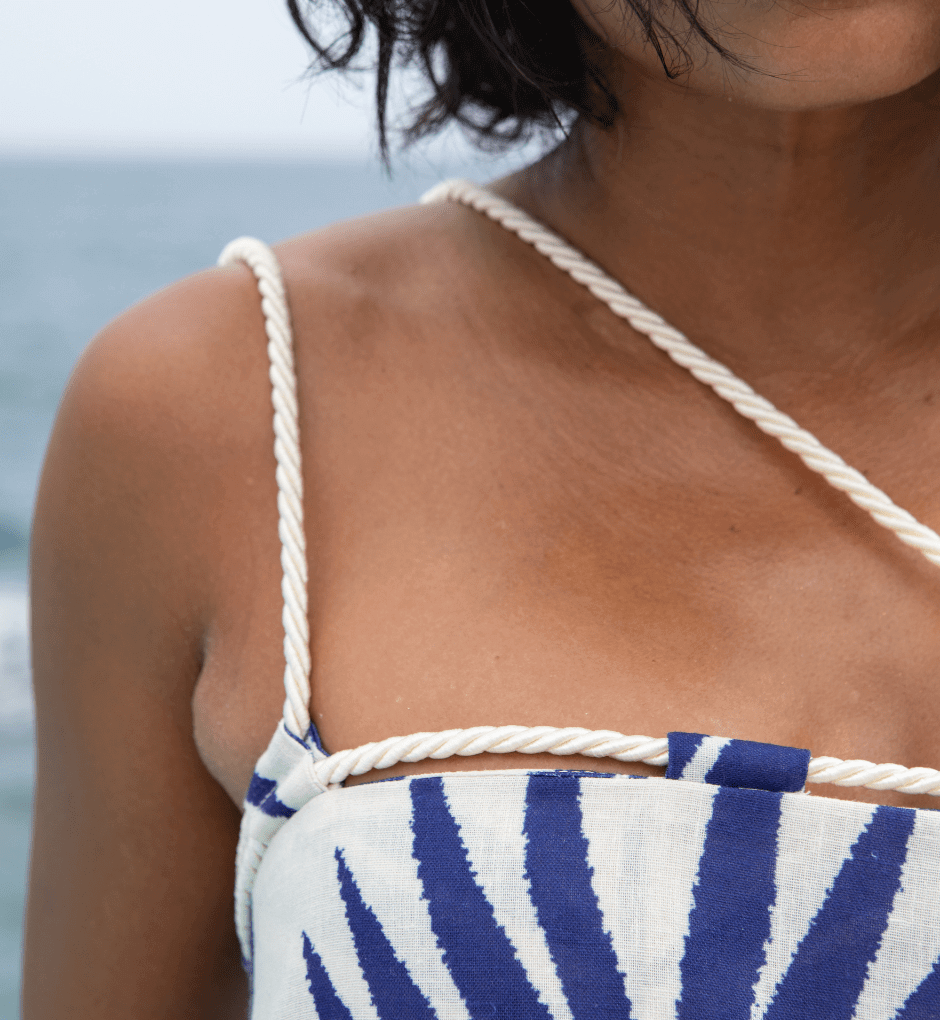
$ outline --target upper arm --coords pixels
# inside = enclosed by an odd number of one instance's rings
[[[23,1016],[28,1020],[56,1017],[216,1017],[240,1015],[245,1000],[232,919],[232,889],[239,811],[203,766],[194,745],[191,702],[212,617],[214,568],[220,541],[211,510],[216,494],[211,460],[221,421],[231,408],[213,361],[219,336],[237,345],[239,331],[264,336],[252,289],[236,270],[189,280],[122,317],[89,347],[68,386],[49,446],[36,507],[31,558],[33,662],[37,717],[37,784],[28,910]]]

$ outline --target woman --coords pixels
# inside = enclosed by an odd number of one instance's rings
[[[240,809],[248,793],[248,832],[240,852],[240,935],[255,976],[254,1016],[890,1017],[940,1017],[940,828],[928,794],[823,785],[801,790],[810,752],[759,749],[750,740],[850,759],[939,766],[940,575],[932,564],[648,342],[656,320],[628,322],[562,270],[591,271],[556,246],[553,266],[507,201],[559,235],[911,511],[924,527],[896,526],[929,552],[940,522],[940,211],[940,8],[926,0],[621,4],[582,0],[531,13],[524,4],[402,3],[373,10],[388,51],[397,40],[438,75],[418,132],[457,116],[492,134],[577,114],[563,141],[536,164],[480,193],[455,187],[440,200],[301,237],[277,246],[294,330],[302,469],[291,449],[291,368],[274,264],[254,245],[232,248],[225,267],[182,282],[128,312],[92,343],[70,382],[48,452],[34,530],[33,591],[39,770],[26,957],[25,1018],[245,1016],[247,995],[230,908]],[[615,757],[498,753],[394,764],[346,782],[421,773],[427,778],[318,793],[350,771],[316,764],[325,754],[403,733],[508,724],[666,735],[672,780],[599,780],[582,773],[663,777],[663,741]],[[277,359],[288,608],[287,721],[251,779],[281,713],[282,626],[264,317]],[[306,523],[313,695],[306,695],[302,513]],[[864,481],[841,482],[865,503]],[[617,308],[616,286],[594,278]]]

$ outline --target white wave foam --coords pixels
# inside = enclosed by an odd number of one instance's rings
[[[26,586],[0,586],[0,727],[7,729],[18,729],[31,726],[33,717],[33,705],[29,658],[29,602]]]

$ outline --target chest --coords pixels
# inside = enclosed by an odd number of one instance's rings
[[[679,728],[810,747],[817,753],[936,765],[934,686],[940,654],[940,579],[930,565],[692,380],[643,360],[587,356],[573,364],[508,356],[442,364],[440,352],[405,349],[372,360],[342,385],[311,382],[303,420],[313,666],[313,713],[327,749],[336,750],[393,734],[495,723],[576,725],[658,735]],[[196,701],[199,746],[231,792],[241,790],[280,713],[282,664],[276,520],[259,510],[233,522],[223,604]],[[837,388],[805,397],[808,424],[929,525],[940,525],[940,489],[926,465],[940,462],[940,433],[930,404],[880,397],[851,421],[840,415]]]

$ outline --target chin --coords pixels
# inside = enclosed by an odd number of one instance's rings
[[[798,18],[790,17],[777,26],[778,32],[764,34],[758,50],[750,61],[765,74],[722,75],[722,93],[752,105],[784,111],[815,110],[865,104],[904,93],[933,78],[940,70],[940,5],[917,0],[884,0],[877,3],[859,3],[827,11],[826,6],[808,6],[808,12]]]
[[[930,81],[935,81],[934,91],[940,99],[940,63],[922,70],[906,68],[894,70],[881,68],[865,73],[866,69],[827,75],[817,72],[819,77],[772,78],[768,81],[760,81],[757,76],[729,83],[694,83],[697,90],[755,108],[781,112],[808,112],[861,106],[900,95]]]
[[[934,0],[756,0],[734,0],[733,4],[703,3],[700,9],[708,26],[720,25],[723,30],[714,34],[725,47],[761,73],[737,69],[703,46],[695,45],[690,53],[694,70],[679,83],[689,89],[759,108],[789,112],[829,109],[869,103],[906,92],[940,73],[940,4]],[[662,74],[658,59],[649,46],[636,47],[635,41],[620,49],[629,60],[639,62],[650,74]]]

